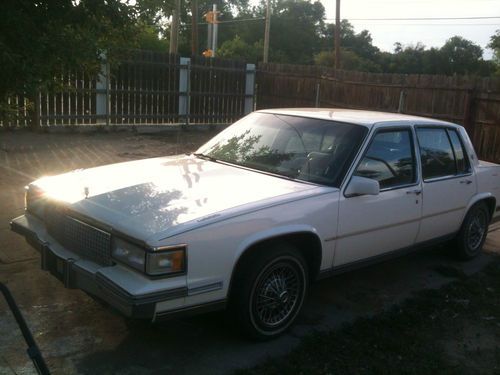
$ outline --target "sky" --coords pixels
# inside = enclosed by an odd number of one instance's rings
[[[357,33],[365,29],[370,30],[373,40],[373,44],[385,51],[393,51],[395,42],[400,42],[404,45],[422,43],[427,47],[440,47],[452,36],[459,35],[480,45],[484,50],[484,58],[488,59],[492,58],[492,51],[486,48],[490,38],[500,26],[500,0],[359,0],[341,0],[341,18],[349,20],[354,26]],[[399,20],[391,21],[355,20],[362,18],[403,18],[480,17],[495,17],[499,17],[495,19],[463,20],[426,20],[420,21]],[[333,22],[335,18],[335,0],[320,0],[326,10],[327,22]]]

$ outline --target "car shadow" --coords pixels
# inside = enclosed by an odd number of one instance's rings
[[[265,342],[250,341],[242,337],[230,322],[227,312],[219,312],[156,323],[129,320],[125,321],[127,332],[122,341],[108,350],[97,350],[80,357],[75,364],[78,373],[163,374],[213,374],[230,373],[236,369],[254,366],[267,358],[286,354],[298,344],[302,337],[313,332],[335,329],[360,317],[376,314],[395,305],[420,290],[440,287],[459,277],[475,274],[491,261],[493,256],[486,254],[465,264],[451,259],[446,248],[440,247],[417,253],[319,281],[313,284],[298,321],[290,331],[276,340]]]

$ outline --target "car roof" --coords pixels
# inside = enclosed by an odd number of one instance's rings
[[[262,113],[269,113],[320,119],[336,121],[363,125],[367,127],[371,127],[376,124],[383,123],[392,124],[396,126],[402,123],[433,125],[448,125],[457,126],[457,124],[439,120],[428,118],[397,113],[382,112],[374,111],[335,108],[287,108],[285,109],[268,109],[256,111]]]

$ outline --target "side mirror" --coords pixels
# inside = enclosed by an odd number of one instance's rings
[[[379,182],[373,179],[362,177],[357,176],[353,176],[350,182],[345,191],[345,197],[352,197],[366,195],[378,195],[380,192],[380,187]]]

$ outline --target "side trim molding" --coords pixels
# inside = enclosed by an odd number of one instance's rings
[[[452,239],[456,236],[456,233],[451,234],[427,241],[411,246],[389,252],[384,254],[378,255],[365,259],[353,262],[321,271],[317,278],[319,280],[350,271],[379,263],[386,260],[398,258],[407,254],[429,248],[445,242]]]
[[[165,320],[175,318],[181,316],[190,316],[204,313],[218,311],[223,310],[227,307],[227,302],[226,298],[221,300],[215,301],[193,306],[183,307],[178,309],[159,312],[156,313],[154,320],[157,321]]]

